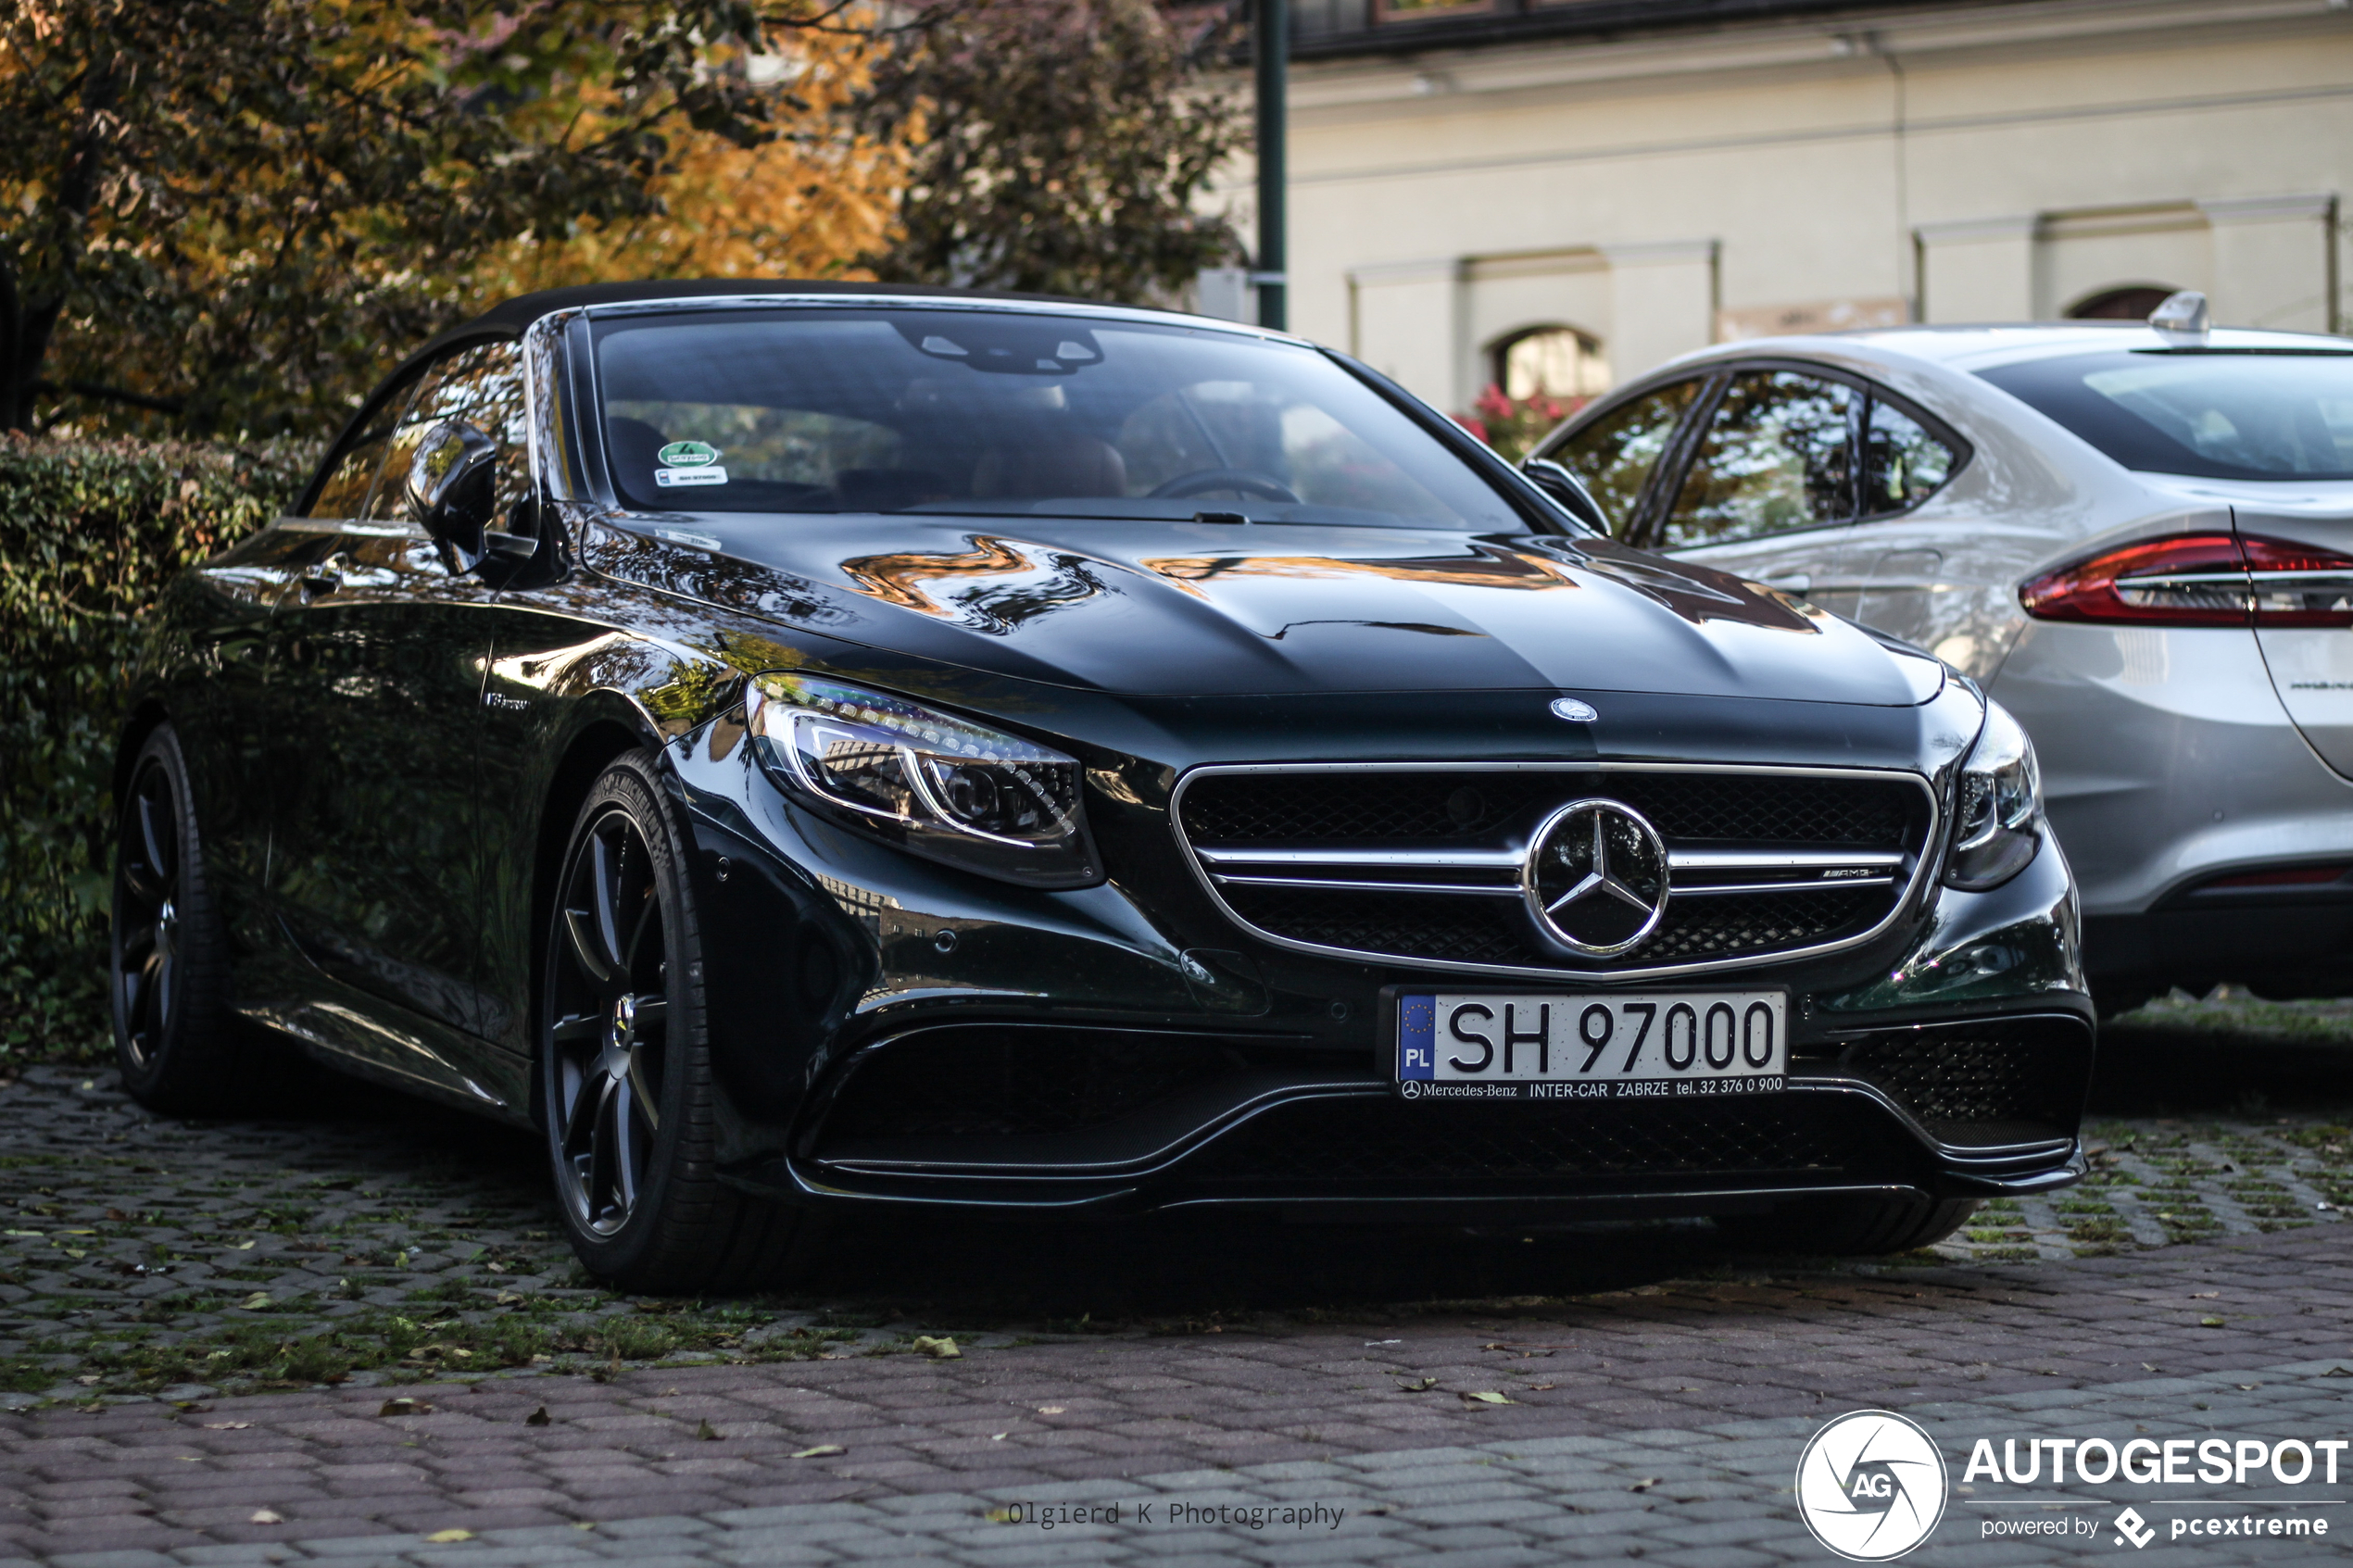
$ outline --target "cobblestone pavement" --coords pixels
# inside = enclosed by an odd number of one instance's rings
[[[529,1140],[353,1089],[294,1121],[189,1126],[153,1123],[93,1075],[41,1070],[0,1096],[0,1364],[19,1412],[0,1418],[0,1551],[72,1567],[271,1560],[504,1563],[615,1556],[636,1562],[1416,1561],[1470,1563],[1641,1557],[1694,1567],[1826,1558],[1797,1525],[1788,1480],[1804,1436],[1839,1410],[1881,1405],[1926,1421],[1955,1462],[1970,1438],[2130,1422],[2160,1435],[2345,1436],[2353,1230],[2345,1228],[2353,1056],[2326,1010],[2205,1009],[2144,1016],[2110,1036],[2094,1133],[2103,1146],[2095,1182],[2051,1202],[1994,1210],[1943,1254],[1860,1266],[1727,1256],[1703,1225],[1478,1236],[1160,1226],[1105,1232],[967,1227],[845,1236],[806,1298],[709,1303],[620,1299],[584,1281],[555,1235]],[[1984,1508],[1957,1496],[1928,1560],[2028,1562],[2089,1546],[1978,1537]],[[2221,1548],[2159,1540],[2135,1561],[2225,1562],[2342,1551],[2309,1538]],[[1339,1526],[1232,1524],[1233,1506],[1347,1509]],[[1121,1522],[1047,1529],[1020,1504],[1120,1504]],[[1166,1524],[1169,1500],[1229,1508],[1225,1522]],[[2162,1527],[2157,1492],[2095,1487],[2112,1510],[2131,1499]]]

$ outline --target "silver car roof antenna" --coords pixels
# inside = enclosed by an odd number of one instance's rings
[[[2147,318],[2148,325],[2165,334],[2170,340],[2202,345],[2206,342],[2210,327],[2208,302],[2205,295],[2199,291],[2185,290],[2174,293],[2162,301]]]

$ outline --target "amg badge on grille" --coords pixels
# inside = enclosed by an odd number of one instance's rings
[[[1660,835],[1642,815],[1617,801],[1597,798],[1574,801],[1548,816],[1533,838],[1523,867],[1522,886],[1529,909],[1541,931],[1574,953],[1588,958],[1609,958],[1627,952],[1649,936],[1661,922],[1668,897],[1668,858]]]

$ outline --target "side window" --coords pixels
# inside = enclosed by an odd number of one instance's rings
[[[325,520],[350,520],[362,517],[371,487],[383,469],[390,439],[412,387],[392,395],[378,410],[369,428],[359,433],[338,458],[309,510],[309,517]]]
[[[1860,514],[1868,519],[1904,511],[1922,501],[1944,484],[1957,466],[1955,449],[1899,409],[1874,397],[1868,420]]]
[[[1852,520],[1855,512],[1852,415],[1862,395],[1843,383],[1788,370],[1750,370],[1734,375],[1718,406],[1655,545],[1662,549],[1732,541]]]
[[[427,432],[445,420],[462,420],[481,430],[498,445],[497,503],[501,512],[529,494],[527,423],[520,345],[506,341],[460,349],[433,365],[392,431],[387,444],[389,459],[367,511],[372,521],[406,520],[406,482],[416,449]]]
[[[1566,443],[1544,455],[1578,474],[1611,521],[1613,532],[1622,538],[1631,522],[1646,480],[1667,448],[1676,428],[1704,383],[1692,380],[1674,383],[1635,399],[1577,432]]]

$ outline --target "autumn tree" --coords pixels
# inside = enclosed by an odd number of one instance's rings
[[[1230,260],[1240,247],[1224,216],[1198,210],[1210,176],[1248,135],[1244,116],[1204,78],[1212,51],[1227,41],[1221,29],[1183,37],[1151,0],[978,0],[917,16],[876,69],[868,112],[885,138],[915,119],[924,123],[899,211],[899,238],[870,258],[876,274],[887,279],[1076,295],[1140,303],[1168,302],[1183,291],[1199,269]]]
[[[19,0],[0,14],[0,428],[30,429],[39,409],[93,423],[140,409],[199,435],[331,428],[394,352],[461,315],[506,280],[619,268],[711,265],[701,229],[689,237],[671,196],[739,195],[743,220],[726,225],[739,250],[716,267],[819,269],[879,243],[900,178],[870,136],[842,138],[830,107],[862,85],[841,51],[863,31],[830,0]],[[786,70],[752,69],[785,54]]]

